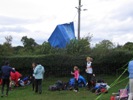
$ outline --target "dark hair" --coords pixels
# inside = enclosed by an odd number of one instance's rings
[[[38,65],[41,63],[39,62],[35,63]]]
[[[9,65],[9,61],[5,61],[4,65]]]

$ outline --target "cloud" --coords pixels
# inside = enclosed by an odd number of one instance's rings
[[[77,12],[78,11],[74,8],[79,5],[78,4],[78,0],[66,0],[56,0],[58,1],[51,0],[45,1],[47,0],[19,0],[21,1],[15,0],[10,1],[8,0],[3,0],[0,4],[0,13],[1,11],[0,18],[0,43],[4,42],[4,37],[10,35],[14,36],[13,37],[13,45],[22,44],[20,41],[22,37],[23,36],[27,36],[33,38],[36,42],[40,44],[48,40],[49,37],[52,33],[56,26],[56,25],[61,24],[75,20],[75,33],[77,37],[77,17],[78,16],[74,17]],[[86,11],[82,11],[81,14],[81,37],[87,36],[89,34],[87,33],[93,34],[92,43],[97,43],[105,38],[114,42],[118,42],[121,44],[128,41],[133,41],[130,37],[132,37],[133,30],[132,25],[133,27],[133,1],[131,0],[82,0],[82,5],[83,5],[82,9],[89,9]]]
[[[29,30],[23,27],[17,27],[19,26],[15,27],[4,27],[0,28],[0,32],[3,32],[1,33],[6,32],[10,32],[8,33],[13,32],[19,33],[26,32],[31,32]]]
[[[33,38],[38,44],[42,44],[45,40],[46,42],[49,37],[49,34],[46,32],[40,31],[36,31],[34,32],[21,32],[23,33],[12,32],[8,33],[10,32],[2,32],[4,33],[0,32],[0,44],[4,44],[2,43],[5,42],[5,37],[11,35],[13,37],[12,44],[14,46],[22,45],[21,46],[23,45],[21,41],[21,40],[23,36],[27,36],[29,38]]]
[[[102,39],[106,39],[110,40],[115,43],[123,44],[129,41],[133,41],[131,38],[133,38],[132,36],[133,32],[133,27],[132,29],[133,23],[133,1],[131,0],[129,0],[125,2],[125,0],[114,0],[116,1],[108,0],[100,0],[99,4],[97,4],[98,7],[96,8],[91,7],[96,10],[95,11],[95,12],[86,12],[88,13],[87,15],[83,14],[84,16],[82,17],[81,24],[81,35],[83,36],[90,32],[93,36],[92,41],[94,44],[99,42],[100,41],[104,40]],[[99,8],[101,5],[102,10]],[[103,3],[104,5],[101,4]],[[88,10],[90,11],[90,9]]]
[[[130,41],[133,42],[133,34],[132,36],[133,33],[124,33],[121,35],[117,35],[119,34],[114,35],[112,41],[115,41],[115,43],[120,44],[124,44]]]
[[[112,19],[116,19],[120,21],[127,20],[129,18],[133,18],[133,8],[132,4],[133,6],[133,1],[131,0],[128,1],[123,3],[125,4],[121,5],[120,6],[120,7],[116,9],[115,9],[110,13],[112,13],[110,17]]]
[[[39,23],[43,21],[40,19],[28,19],[24,18],[26,19],[12,17],[6,16],[0,16],[0,25],[24,25],[28,24]]]

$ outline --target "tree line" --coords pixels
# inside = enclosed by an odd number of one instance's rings
[[[128,42],[123,45],[116,45],[112,42],[109,40],[103,40],[98,43],[93,47],[91,47],[91,42],[92,36],[90,35],[87,37],[79,39],[81,40],[77,40],[75,39],[70,41],[70,43],[65,47],[67,48],[58,49],[60,48],[55,48],[51,47],[51,45],[46,41],[45,41],[41,44],[37,44],[36,41],[32,38],[28,38],[27,36],[23,36],[20,41],[23,43],[23,46],[19,46],[13,47],[12,44],[12,40],[13,40],[12,36],[6,36],[5,38],[5,42],[2,44],[0,44],[0,56],[13,56],[18,55],[22,56],[27,55],[39,55],[56,54],[62,54],[79,55],[89,55],[96,56],[106,55],[108,52],[116,50],[119,51],[132,52],[133,50],[133,42]]]
[[[118,72],[122,72],[127,66],[128,61],[132,59],[133,57],[133,44],[132,42],[128,42],[123,45],[116,45],[109,40],[103,40],[98,43],[93,47],[91,47],[91,40],[92,36],[87,36],[89,37],[82,38],[79,40],[71,40],[69,44],[67,44],[66,48],[58,49],[60,48],[54,48],[47,42],[46,41],[41,44],[37,44],[35,40],[33,38],[29,38],[26,36],[21,37],[21,41],[23,44],[23,46],[19,46],[13,47],[12,44],[12,40],[13,40],[12,36],[8,36],[6,37],[5,38],[5,42],[2,44],[0,44],[0,60],[2,63],[2,60],[7,59],[11,62],[11,66],[15,66],[18,70],[23,71],[24,71],[25,74],[31,67],[31,63],[34,61],[38,61],[40,62],[46,67],[47,71],[47,75],[51,75],[51,73],[54,74],[54,72],[58,72],[58,76],[67,75],[69,75],[74,65],[80,66],[79,67],[82,73],[84,73],[84,71],[86,64],[86,58],[87,56],[91,56],[94,60],[93,65],[94,63],[94,68],[96,73],[111,74],[115,74]]]

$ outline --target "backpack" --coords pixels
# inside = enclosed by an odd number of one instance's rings
[[[60,81],[57,81],[54,85],[50,85],[49,88],[50,91],[54,91],[59,90],[59,91],[63,89],[63,82],[59,80]]]

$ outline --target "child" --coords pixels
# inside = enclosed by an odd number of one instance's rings
[[[74,74],[72,71],[71,74],[74,75],[75,80],[74,91],[74,92],[78,92],[79,91],[78,86],[79,73],[79,70],[77,66],[74,66]]]
[[[89,89],[93,88],[92,87],[91,80],[93,75],[94,76],[96,75],[94,74],[93,73],[92,63],[93,59],[89,57],[86,58],[87,63],[86,70],[85,70],[87,74],[88,88]]]

